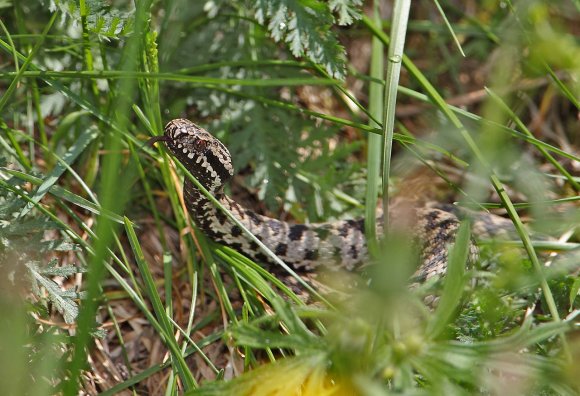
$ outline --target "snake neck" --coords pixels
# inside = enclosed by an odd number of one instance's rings
[[[215,196],[223,207],[232,213],[238,221],[283,261],[295,269],[312,270],[318,267],[353,270],[367,259],[367,251],[363,220],[343,220],[331,223],[292,224],[255,213],[243,207],[222,193]],[[243,234],[242,230],[197,189],[191,181],[186,179],[184,183],[184,197],[189,212],[196,225],[210,238],[243,253],[259,262],[274,263],[272,259],[262,251],[256,243]]]

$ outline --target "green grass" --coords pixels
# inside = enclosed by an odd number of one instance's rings
[[[580,15],[578,3],[526,1],[479,5],[468,13],[445,1],[415,5],[407,16],[408,1],[397,1],[387,21],[377,9],[355,21],[357,2],[336,1],[334,29],[327,3],[309,2],[316,14],[304,10],[306,2],[280,1],[295,12],[277,16],[261,2],[136,2],[136,9],[98,6],[92,2],[56,1],[56,13],[33,0],[0,7],[0,300],[0,388],[9,394],[113,394],[128,390],[137,394],[261,394],[299,388],[302,392],[462,394],[482,393],[577,394],[579,390],[578,300],[579,151],[580,44],[574,34]],[[512,222],[517,232],[512,241],[482,241],[479,260],[468,266],[469,226],[465,222],[452,249],[446,278],[408,288],[408,279],[414,270],[413,252],[394,234],[371,245],[373,265],[360,274],[324,273],[328,285],[348,298],[328,294],[281,262],[274,271],[208,239],[190,222],[181,195],[182,179],[191,176],[162,149],[146,146],[146,139],[160,134],[167,120],[188,117],[214,133],[230,148],[239,177],[229,192],[250,191],[254,206],[271,214],[311,222],[353,216],[373,218],[379,198],[386,207],[410,191],[412,200],[437,200],[483,210],[497,210]],[[278,276],[289,273],[319,304],[307,305]],[[369,45],[367,70],[357,70],[357,56],[366,57],[361,39]],[[477,100],[450,105],[467,93],[479,95]],[[367,236],[375,242],[375,221],[367,221]],[[423,299],[438,293],[437,307],[425,306]],[[404,107],[413,109],[414,118],[396,115]],[[341,43],[351,58],[343,59]]]

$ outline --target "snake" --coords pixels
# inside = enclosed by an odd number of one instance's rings
[[[348,219],[322,223],[294,224],[259,214],[241,205],[225,194],[224,188],[234,175],[232,158],[226,146],[209,132],[187,119],[173,119],[164,127],[164,134],[150,139],[149,143],[163,142],[173,157],[182,164],[213,197],[272,252],[294,270],[309,271],[320,269],[355,271],[369,261],[369,249],[365,234],[365,219]],[[461,221],[456,211],[445,206],[427,205],[397,213],[390,213],[389,229],[399,227],[407,230],[419,253],[419,264],[413,278],[418,281],[424,281],[433,277],[444,275],[447,269],[449,246],[453,244]],[[230,247],[258,262],[272,264],[272,258],[261,250],[257,243],[246,236],[241,228],[213,203],[193,181],[186,177],[183,184],[183,195],[186,207],[196,226],[212,240]],[[507,225],[503,222],[484,216],[473,223],[472,232],[487,235],[496,234]],[[383,214],[378,212],[376,222],[378,236],[382,235]],[[477,247],[472,240],[469,247],[469,258],[477,255]]]

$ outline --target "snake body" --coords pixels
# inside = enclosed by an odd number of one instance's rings
[[[342,220],[330,223],[292,224],[258,214],[240,205],[224,194],[224,187],[234,174],[231,156],[227,148],[207,131],[187,119],[174,119],[165,126],[164,135],[151,140],[163,141],[170,152],[205,188],[249,230],[285,263],[298,270],[311,270],[319,268],[354,270],[366,262],[368,257],[364,228],[364,220]],[[403,216],[391,213],[393,227],[402,227],[409,230],[420,251],[420,265],[415,274],[419,281],[444,273],[447,267],[447,253],[449,245],[453,243],[460,221],[453,212],[434,207],[425,207],[411,210]],[[268,257],[262,253],[256,243],[248,239],[237,226],[198,189],[193,182],[186,178],[183,187],[185,203],[194,222],[205,234],[214,240],[231,247],[260,262],[269,262]],[[476,255],[476,247],[472,244],[471,253]],[[377,224],[383,224],[379,217]]]

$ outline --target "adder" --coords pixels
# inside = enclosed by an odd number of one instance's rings
[[[211,194],[266,246],[287,264],[297,270],[311,271],[318,268],[354,270],[367,261],[368,252],[363,219],[334,221],[326,223],[292,224],[258,214],[242,206],[224,193],[224,187],[234,174],[231,155],[226,147],[216,138],[208,132],[187,119],[174,119],[164,127],[164,135],[150,139],[150,145],[161,140],[171,153],[201,184]],[[444,274],[446,270],[449,245],[453,243],[460,221],[454,211],[441,207],[427,206],[413,209],[403,214],[392,214],[394,227],[400,226],[408,229],[420,252],[420,264],[413,278],[421,281]],[[185,202],[189,212],[196,225],[210,238],[233,248],[258,262],[271,262],[268,256],[261,252],[257,244],[246,237],[240,228],[219,209],[186,176],[183,188]],[[495,219],[489,216],[477,216],[472,227],[474,234],[496,235],[512,224],[506,219]],[[472,243],[470,247],[471,257],[477,254],[477,247]],[[381,213],[377,224],[382,224]],[[378,234],[384,232],[379,225]]]

